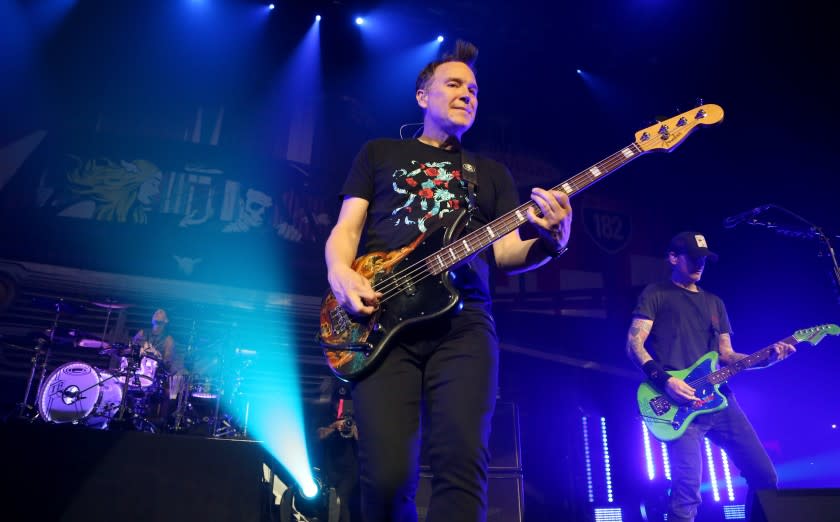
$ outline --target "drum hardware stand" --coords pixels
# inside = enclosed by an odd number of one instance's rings
[[[227,355],[225,350],[223,350],[218,364],[218,369],[216,374],[216,378],[219,385],[218,390],[216,394],[215,401],[212,426],[210,428],[210,436],[216,438],[230,436],[231,432],[235,433],[236,429],[226,420],[224,430],[220,432],[220,421],[219,417],[221,398],[225,393],[226,383],[222,372],[226,365]]]
[[[245,410],[244,417],[242,425],[242,438],[247,438],[247,432],[249,416],[250,400],[246,400]]]
[[[189,405],[188,399],[192,384],[193,375],[192,370],[195,368],[190,368],[190,371],[184,380],[181,384],[181,388],[177,395],[177,404],[174,414],[174,423],[171,431],[178,432],[186,428],[182,425],[186,414],[186,410]],[[188,343],[185,356],[185,365],[194,366],[193,361],[193,344],[196,336],[197,326],[197,321],[193,319]]]
[[[136,374],[140,364],[140,350],[141,345],[133,343],[130,347],[130,352],[126,358],[126,363],[125,377],[122,386],[122,395],[118,412],[116,417],[109,422],[109,427],[118,427],[124,430],[127,425],[129,420],[125,418],[126,405],[128,397],[129,379],[133,377],[137,379],[139,384],[139,379]],[[136,413],[132,413],[131,417],[137,417]],[[150,424],[146,419],[140,419]]]
[[[219,423],[219,415],[221,398],[224,392],[223,386],[220,386],[216,394],[215,401],[214,411],[213,416],[213,421],[209,435],[212,437],[219,437],[218,431]],[[219,366],[222,368],[223,364]],[[219,381],[221,384],[221,377]],[[225,360],[222,358],[222,362]]]
[[[188,397],[192,382],[192,374],[188,374],[184,380],[177,395],[177,404],[174,414],[174,423],[171,431],[178,432],[186,428],[181,424],[184,422],[185,414],[188,404]]]
[[[108,326],[109,326],[110,316],[112,312],[112,308],[108,307],[107,309],[106,318],[105,324],[103,329],[102,338],[103,342],[107,342],[106,338]]]
[[[51,327],[48,342],[40,337],[35,348],[35,353],[32,359],[32,369],[27,384],[24,400],[21,406],[20,417],[25,418],[27,410],[33,409],[28,404],[32,383],[36,369],[38,365],[38,360],[43,352],[43,357],[40,365],[41,369],[38,381],[38,389],[36,396],[35,415],[29,420],[33,421],[37,420],[39,416],[37,409],[37,398],[40,397],[46,376],[47,367],[51,352],[52,347],[62,311],[66,306],[62,297],[54,305],[56,313]],[[46,350],[42,349],[44,344],[48,344]]]
[[[31,367],[29,376],[27,381],[26,388],[23,400],[21,404],[18,416],[22,419],[27,418],[30,410],[35,409],[37,414],[30,420],[34,420],[38,417],[37,409],[29,405],[29,397],[37,368],[40,357],[44,351],[42,346],[47,342],[44,338],[39,338],[34,349],[34,353],[31,359]]]

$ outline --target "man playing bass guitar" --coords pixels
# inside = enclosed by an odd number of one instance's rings
[[[416,490],[421,421],[430,441],[429,462],[434,476],[427,521],[479,522],[486,519],[487,497],[488,435],[497,392],[498,370],[498,343],[490,305],[488,258],[484,252],[452,271],[463,305],[460,313],[438,316],[402,333],[372,371],[354,383],[352,392],[358,429],[363,517],[368,522],[418,520],[413,496]],[[417,76],[415,98],[423,113],[424,128],[418,140],[371,140],[359,151],[342,189],[343,201],[338,219],[326,243],[325,254],[330,287],[341,307],[354,316],[369,315],[388,298],[352,267],[357,253],[388,252],[403,248],[466,208],[472,211],[466,231],[475,230],[518,206],[516,187],[506,167],[483,156],[472,159],[460,147],[461,137],[473,124],[478,104],[478,86],[472,65],[478,50],[471,44],[459,41],[454,53],[427,65]],[[527,215],[540,237],[523,241],[516,229],[492,244],[493,259],[500,268],[512,273],[538,268],[566,250],[571,222],[571,209],[567,194],[535,188],[530,195],[540,212],[529,209]]]
[[[702,400],[695,395],[696,389],[682,379],[669,375],[665,370],[681,370],[688,367],[709,351],[717,351],[723,364],[731,365],[748,355],[733,351],[730,337],[731,328],[724,303],[719,297],[698,287],[707,260],[717,261],[718,256],[709,249],[704,236],[696,232],[682,232],[672,239],[668,248],[666,260],[671,269],[670,281],[648,285],[639,297],[628,334],[626,350],[631,360],[640,367],[654,386],[666,393],[678,404]],[[719,387],[728,402],[728,407],[712,413],[697,416],[680,437],[667,443],[672,475],[668,520],[678,522],[693,521],[701,501],[702,447],[705,436],[725,450],[742,473],[750,489],[747,499],[748,510],[755,489],[774,489],[778,480],[775,468],[751,424],[739,406],[732,392],[725,383]],[[778,341],[765,365],[773,364],[796,351],[791,344]]]

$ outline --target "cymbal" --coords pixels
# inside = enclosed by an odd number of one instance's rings
[[[91,304],[101,308],[114,310],[115,309],[125,309],[130,307],[134,305],[124,303],[112,302],[103,302],[91,301]]]
[[[75,346],[80,348],[84,348],[101,349],[110,347],[110,343],[107,342],[98,338],[84,337],[79,339],[75,342]]]
[[[106,346],[102,348],[99,352],[100,355],[128,356],[132,355],[132,347],[123,343],[114,343]]]
[[[33,347],[29,347],[3,342],[4,343],[0,343],[0,347],[1,346],[5,348],[10,348],[19,350],[24,351],[33,351],[36,349]]]
[[[59,326],[53,330],[53,328],[48,328],[40,332],[36,332],[36,336],[46,336],[47,340],[52,340],[53,343],[74,344],[83,339],[100,339],[93,334],[87,333],[75,328],[71,328]]]

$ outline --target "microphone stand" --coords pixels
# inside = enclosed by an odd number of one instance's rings
[[[817,227],[816,226],[815,231],[819,240],[824,241],[826,254],[829,257],[832,264],[832,270],[833,280],[835,284],[835,289],[838,302],[840,304],[840,266],[838,266],[837,258],[829,237],[829,236],[824,233],[821,228]]]
[[[775,223],[768,221],[761,221],[754,218],[744,222],[748,225],[761,226],[773,230],[782,235],[802,239],[815,239],[821,242],[824,250],[819,253],[820,256],[825,256],[829,257],[832,267],[832,278],[838,302],[840,304],[840,265],[838,265],[837,257],[831,241],[831,237],[824,232],[822,228],[810,222],[801,216],[787,209],[776,205],[770,204],[767,208],[774,208],[793,217],[797,220],[807,225],[807,229],[799,229],[781,226]]]

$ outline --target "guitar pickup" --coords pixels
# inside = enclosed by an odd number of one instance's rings
[[[337,307],[329,312],[330,316],[330,321],[334,334],[340,334],[346,331],[349,327],[351,321],[346,311],[341,307]]]
[[[416,288],[413,281],[409,278],[394,278],[397,285],[401,290],[404,294],[410,297],[416,295]]]
[[[657,416],[661,416],[670,410],[672,406],[670,402],[666,398],[662,396],[657,396],[649,401],[649,404],[652,410]]]

